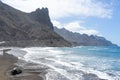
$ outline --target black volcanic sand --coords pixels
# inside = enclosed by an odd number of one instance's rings
[[[31,63],[27,63],[24,67],[24,68],[21,67],[17,65],[17,63],[21,63],[22,64],[20,60],[19,60],[15,57],[12,55],[8,54],[4,52],[3,55],[0,55],[0,80],[45,80],[45,76],[46,72],[45,69],[40,69],[40,68],[39,66],[39,70],[35,68],[29,68],[29,67],[35,65]],[[11,71],[15,68],[18,68],[22,70],[22,73],[17,75],[11,75]],[[26,65],[27,67],[25,67]]]

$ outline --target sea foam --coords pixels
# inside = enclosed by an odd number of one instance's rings
[[[112,63],[117,61],[118,64],[120,61],[119,57],[118,59],[110,56],[111,57],[107,57],[104,55],[109,55],[111,54],[107,54],[101,55],[101,53],[96,53],[96,51],[94,48],[99,50],[101,51],[102,49],[102,47],[98,48],[100,47],[84,47],[68,48],[64,48],[44,47],[46,48],[40,47],[30,47],[32,48],[28,48],[20,49],[26,52],[25,54],[19,54],[19,52],[16,56],[22,57],[23,55],[24,60],[39,64],[45,65],[45,66],[49,67],[48,72],[46,75],[47,79],[50,80],[80,80],[84,79],[83,76],[85,74],[94,74],[98,76],[99,78],[104,79],[113,80],[120,79],[119,71],[118,71],[113,70],[114,65],[113,67]],[[103,50],[109,50],[109,49],[104,47]],[[110,75],[112,72],[114,76]],[[93,49],[92,51],[88,49]],[[93,53],[94,51],[95,51],[95,53]],[[56,74],[56,76],[53,75]],[[116,64],[115,62],[114,64]],[[119,66],[118,69],[119,70]],[[15,50],[14,51],[15,53]]]

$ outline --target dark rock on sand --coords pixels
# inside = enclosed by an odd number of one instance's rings
[[[45,70],[42,70],[42,73],[41,70],[39,73],[37,69],[37,73],[36,70],[32,69],[34,70],[30,69],[35,72],[32,72],[28,70],[27,71],[18,65],[14,63],[17,63],[19,61],[18,58],[12,55],[8,54],[6,53],[7,52],[3,53],[3,55],[0,55],[0,80],[45,80]],[[38,69],[40,70],[40,68]]]
[[[4,55],[0,55],[0,80],[11,80],[9,75],[7,75],[8,71],[9,70],[15,66],[15,65],[13,64],[17,62],[17,58],[9,54],[5,53],[2,54]]]
[[[11,73],[10,71],[11,75],[14,75],[12,76],[17,75],[22,73],[22,70],[16,67],[16,69],[15,67],[12,71],[11,69]]]

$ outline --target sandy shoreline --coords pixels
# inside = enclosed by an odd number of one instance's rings
[[[46,80],[46,74],[50,72],[48,71],[49,67],[45,66],[45,65],[33,63],[24,61],[24,60],[17,59],[15,56],[9,54],[8,55],[5,51],[3,55],[0,55],[0,80]],[[80,80],[107,80],[105,79],[100,79],[97,75],[89,73],[84,73],[83,71],[79,72],[83,74],[83,79]],[[22,70],[22,73],[18,75],[12,76],[10,73],[11,69],[12,71],[14,67],[15,68],[16,67]],[[57,79],[60,80],[69,80],[67,79]],[[16,53],[18,52],[16,51],[15,51]],[[57,77],[56,75],[55,77]],[[49,80],[48,78],[47,80]]]
[[[45,70],[39,69],[42,71],[40,71],[33,69],[26,69],[28,68],[25,69],[14,64],[17,63],[18,63],[19,60],[15,57],[12,55],[8,54],[4,52],[3,55],[0,55],[0,80],[45,80],[45,72],[46,74]],[[18,75],[12,76],[10,73],[11,69],[12,71],[14,67],[15,69],[15,67],[19,68],[18,67],[22,70],[22,73]],[[28,63],[27,65],[30,66],[28,65],[33,65],[35,64]]]
[[[12,69],[15,65],[13,64],[17,62],[17,58],[13,56],[6,53],[2,54],[4,55],[0,55],[0,80],[10,80],[9,76],[7,74],[8,70]]]

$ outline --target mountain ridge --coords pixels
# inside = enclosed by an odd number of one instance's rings
[[[94,35],[90,35],[90,36],[86,34],[74,33],[65,29],[66,28],[59,29],[56,27],[54,27],[54,30],[65,39],[70,42],[71,42],[73,46],[116,46],[118,45],[114,44],[111,42],[107,40],[103,37]]]
[[[49,12],[47,8],[37,9],[34,11],[30,13],[26,13],[18,10],[0,1],[0,42],[5,41],[5,43],[0,44],[0,46],[58,46],[71,46],[71,44],[55,32],[54,32],[53,28],[53,24],[52,24],[49,16]]]

